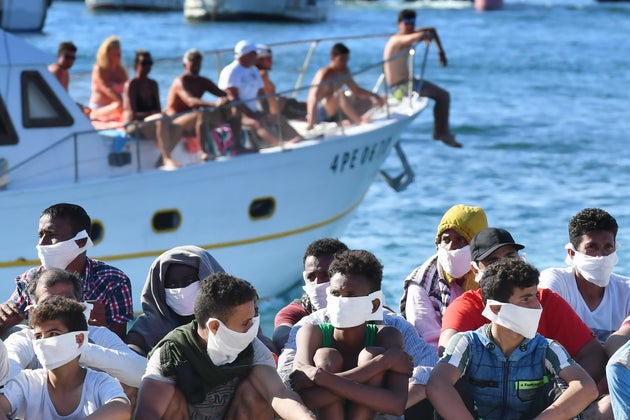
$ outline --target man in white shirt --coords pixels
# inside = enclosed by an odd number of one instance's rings
[[[624,320],[630,313],[630,278],[611,273],[618,260],[616,249],[616,238],[618,227],[616,220],[607,212],[598,208],[585,208],[572,217],[568,226],[570,242],[566,244],[567,256],[565,260],[569,266],[565,268],[548,268],[540,273],[540,286],[551,289],[561,295],[575,310],[582,319],[593,331],[602,344],[613,331],[617,330]]]

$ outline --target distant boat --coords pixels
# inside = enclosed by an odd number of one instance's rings
[[[283,20],[313,22],[325,21],[335,4],[335,0],[214,0],[184,0],[184,17],[189,20],[264,20]]]
[[[45,23],[48,8],[50,4],[51,0],[0,0],[0,28],[8,31],[17,32],[36,32],[41,31]]]
[[[184,0],[84,0],[89,9],[96,10],[100,9],[121,10],[182,10],[183,8]]]

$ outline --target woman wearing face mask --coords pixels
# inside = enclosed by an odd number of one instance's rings
[[[468,419],[473,418],[493,419],[522,418],[573,418],[583,411],[598,395],[597,387],[591,377],[569,355],[559,343],[545,338],[536,332],[542,309],[538,299],[537,287],[539,274],[537,269],[520,260],[510,259],[494,263],[488,267],[481,281],[481,287],[486,306],[482,314],[492,322],[474,331],[453,335],[444,356],[433,369],[427,385],[427,396],[438,413],[444,418]],[[455,387],[457,381],[466,385]]]
[[[483,208],[459,204],[452,207],[444,214],[438,227],[435,240],[437,252],[420,266],[413,270],[406,278],[403,285],[404,290],[400,305],[401,314],[414,325],[419,335],[437,350],[441,326],[442,317],[447,306],[465,291],[478,289],[478,285],[471,270],[471,263],[470,242],[475,235],[489,226]]]

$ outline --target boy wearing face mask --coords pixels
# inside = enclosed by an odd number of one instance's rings
[[[383,320],[381,283],[382,277],[382,264],[370,253],[359,249],[337,253],[329,269],[331,276],[326,307],[331,323],[303,325],[297,333],[297,349],[294,362],[295,370],[290,377],[291,385],[302,397],[308,407],[317,410],[319,418],[370,418],[377,412],[402,416],[407,402],[408,380],[413,371],[412,357],[403,351],[403,336],[395,327],[367,322],[371,320]]]
[[[147,368],[140,387],[135,419],[158,419],[164,416],[177,390],[182,392],[187,402],[190,418],[224,419],[231,408],[232,398],[240,382],[246,377],[253,387],[282,418],[291,419],[313,418],[296,393],[285,388],[275,370],[275,362],[271,353],[256,336],[259,325],[256,290],[247,282],[224,273],[215,273],[202,280],[200,289],[196,298],[194,309],[195,321],[175,329],[159,342],[150,354]]]
[[[540,281],[541,287],[549,288],[559,294],[574,308],[576,312],[591,329],[602,343],[616,330],[630,313],[630,278],[614,274],[613,270],[618,260],[616,249],[617,222],[610,214],[600,208],[585,208],[572,217],[568,226],[570,242],[566,244],[567,256],[565,260],[569,266],[565,268],[549,268],[541,272]]]
[[[491,419],[531,418],[538,417],[564,419],[571,418],[582,412],[598,395],[595,383],[585,371],[573,361],[561,345],[536,333],[542,310],[539,302],[537,289],[539,273],[534,267],[518,259],[509,259],[493,264],[487,268],[481,282],[485,306],[483,314],[491,323],[469,332],[456,334],[450,341],[445,354],[432,371],[427,387],[427,396],[439,414],[446,419],[465,419],[476,418]]]
[[[443,314],[450,303],[463,293],[469,290],[476,290],[478,285],[471,270],[471,263],[470,242],[477,233],[489,226],[483,208],[459,204],[452,207],[444,214],[438,227],[435,240],[437,252],[420,266],[413,270],[406,278],[403,285],[404,291],[400,303],[400,312],[416,329],[419,335],[423,338],[437,350]]]
[[[54,296],[40,304],[30,317],[30,323],[34,330],[34,350],[44,369],[24,370],[6,383],[0,395],[0,409],[7,416],[31,419],[81,419],[85,418],[120,419],[129,419],[131,415],[130,403],[117,380],[105,373],[79,366],[79,358],[88,338],[87,323],[83,314],[84,306],[77,302],[61,296]]]

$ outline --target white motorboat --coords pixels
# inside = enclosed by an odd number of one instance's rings
[[[148,268],[155,257],[173,246],[192,244],[208,249],[229,272],[251,281],[262,296],[270,296],[289,288],[300,278],[302,253],[308,243],[318,238],[340,236],[393,147],[401,154],[397,140],[400,134],[427,105],[426,98],[406,97],[401,100],[389,98],[387,106],[371,110],[372,122],[358,126],[345,127],[332,123],[316,126],[315,137],[290,146],[265,149],[261,152],[203,162],[179,145],[172,156],[188,164],[173,172],[154,168],[159,153],[153,141],[139,141],[120,136],[107,136],[95,131],[83,112],[45,67],[53,58],[5,31],[0,31],[0,43],[7,47],[0,50],[0,217],[4,239],[0,245],[0,296],[7,298],[14,287],[12,279],[28,268],[39,264],[35,247],[37,225],[41,211],[54,203],[67,202],[82,205],[93,219],[92,235],[95,246],[88,252],[91,257],[107,261],[125,271],[132,280],[134,303],[139,309],[140,295]],[[413,175],[403,173],[391,183],[410,181]]]
[[[51,0],[0,0],[0,28],[8,31],[17,32],[34,32],[41,31],[44,25],[47,13]]]
[[[187,20],[224,20],[247,19],[268,19],[314,22],[325,21],[335,5],[335,0],[184,0],[184,15]]]
[[[87,7],[92,10],[106,9],[111,10],[157,10],[155,11],[164,10],[182,10],[183,8],[184,0],[85,0]]]

